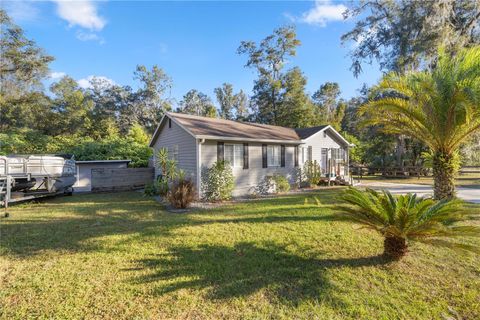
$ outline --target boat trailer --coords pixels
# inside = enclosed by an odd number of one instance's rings
[[[76,172],[75,163],[72,156],[64,155],[28,155],[24,156],[15,155],[11,156],[0,156],[0,207],[3,206],[5,210],[5,216],[8,216],[7,210],[10,203],[12,203],[63,194],[72,194],[73,190],[72,186],[76,181],[75,172]]]

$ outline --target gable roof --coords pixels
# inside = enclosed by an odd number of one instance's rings
[[[305,139],[322,130],[327,127],[329,126],[327,125],[321,125],[323,126],[319,126],[307,128],[296,128],[295,130],[298,135],[301,139]]]
[[[294,129],[277,126],[268,125],[253,123],[228,120],[177,113],[166,112],[165,116],[171,119],[196,138],[203,139],[214,139],[214,138],[230,140],[238,139],[260,141],[279,141],[297,143],[301,143],[300,139]],[[150,146],[154,144],[159,134],[159,126],[153,136]]]
[[[336,130],[330,125],[322,125],[324,126],[320,126],[309,128],[299,129],[295,129],[303,141],[321,132],[328,133],[330,133],[341,142],[345,144],[346,146],[350,147],[354,147],[354,144],[353,144],[348,141]]]
[[[351,145],[329,125],[315,127],[302,129],[295,129],[278,126],[213,118],[185,114],[177,113],[167,112],[162,119],[151,140],[150,145],[152,148],[160,133],[162,125],[166,118],[169,118],[176,123],[196,139],[210,139],[247,141],[270,142],[277,142],[301,144],[303,140],[327,128],[331,128],[339,137],[349,145]]]

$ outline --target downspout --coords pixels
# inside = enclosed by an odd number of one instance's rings
[[[199,200],[201,197],[201,176],[202,162],[201,158],[202,152],[202,144],[204,144],[205,140],[206,139],[197,139],[196,147],[197,149],[197,179],[196,177],[197,183],[196,182],[197,188],[197,193]]]

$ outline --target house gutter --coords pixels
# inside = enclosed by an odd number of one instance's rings
[[[268,139],[259,139],[253,138],[231,137],[219,136],[201,135],[197,135],[196,137],[197,139],[206,140],[216,140],[229,141],[250,142],[268,143],[289,144],[294,144],[296,145],[301,144],[304,142],[301,140],[290,140]]]

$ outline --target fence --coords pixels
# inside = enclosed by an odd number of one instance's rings
[[[416,166],[390,167],[378,167],[356,166],[352,165],[350,168],[351,173],[360,177],[364,176],[381,174],[382,176],[389,177],[409,177],[432,176],[432,170],[428,168]],[[464,166],[459,170],[459,174],[480,174],[480,166]]]
[[[152,182],[154,178],[154,168],[123,168],[119,169],[115,168],[102,168],[100,169],[92,169],[91,172],[92,176],[91,180],[93,192],[112,191],[120,191],[140,189],[144,187],[148,183]]]

